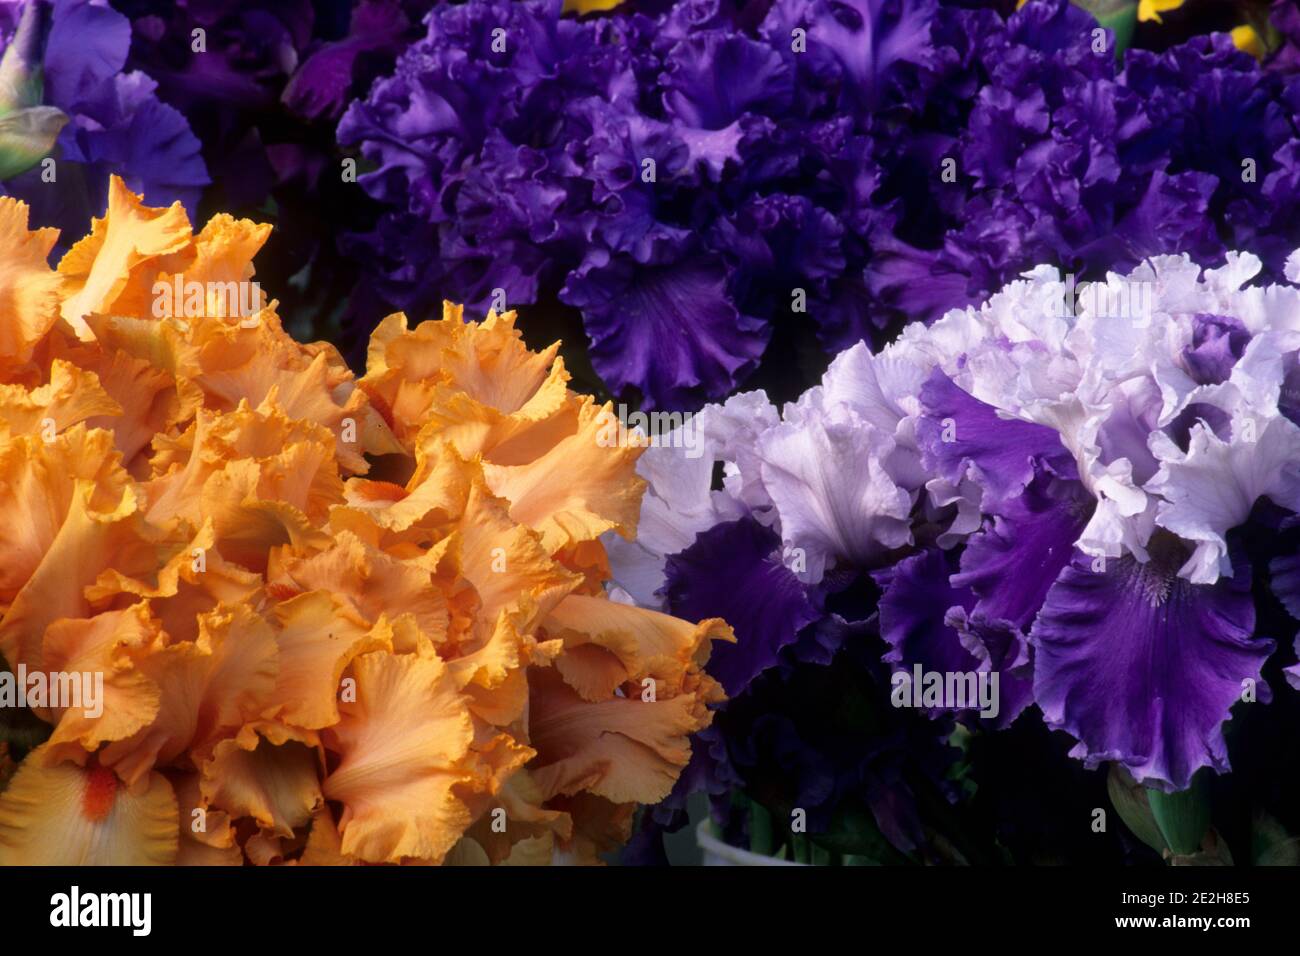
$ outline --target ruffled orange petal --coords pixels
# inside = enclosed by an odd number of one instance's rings
[[[568,376],[560,360],[556,359],[553,371],[536,395],[513,414],[505,414],[491,406],[479,403],[452,385],[439,383],[427,389],[428,399],[424,425],[412,441],[416,448],[432,439],[450,442],[461,456],[468,459],[480,456],[500,464],[512,464],[531,460],[547,447],[556,431],[572,418],[572,395],[567,390]]]
[[[341,502],[343,488],[331,450],[332,438],[328,430],[309,421],[290,419],[281,409],[266,403],[255,410],[242,402],[232,413],[220,414],[200,411],[192,428],[175,440],[160,443],[152,465],[163,474],[148,484],[150,520],[161,523],[180,516],[198,526],[206,516],[201,498],[216,475],[237,463],[257,477],[250,490],[258,500],[274,500],[291,506],[316,524],[324,523],[329,507]]]
[[[0,603],[10,603],[44,559],[66,519],[79,481],[91,482],[94,490],[87,507],[98,512],[110,511],[121,500],[131,484],[129,477],[121,467],[110,433],[74,426],[47,443],[40,434],[14,436],[10,441],[0,443],[0,555]]]
[[[278,652],[272,628],[252,610],[241,606],[219,609],[200,618],[197,640],[165,646],[139,661],[139,668],[162,690],[158,714],[152,725],[124,740],[108,744],[100,753],[102,763],[113,766],[125,780],[136,781],[154,766],[165,766],[187,750],[200,751],[217,737],[228,735],[259,716],[274,693],[278,671]]]
[[[234,818],[251,817],[261,829],[285,837],[293,837],[295,828],[306,825],[323,804],[320,787],[321,757],[315,748],[271,725],[249,725],[234,737],[219,741],[214,747],[211,758],[202,764],[201,794],[209,805],[226,811]]]
[[[484,716],[492,723],[506,725],[516,721],[528,695],[526,686],[503,687],[515,673],[532,662],[548,663],[561,649],[560,641],[539,643],[524,624],[536,615],[531,602],[524,602],[516,609],[500,611],[495,624],[478,647],[453,657],[448,663],[458,686],[471,692],[504,690],[500,700],[493,702],[485,694],[475,694],[475,706],[485,708],[492,716]]]
[[[342,853],[342,840],[328,804],[323,804],[314,815],[303,853],[299,861],[300,865],[311,866],[330,866],[357,865],[357,860]]]
[[[665,798],[690,758],[689,735],[707,725],[708,719],[692,693],[646,703],[640,698],[615,697],[595,704],[582,699],[554,670],[539,670],[530,675],[530,742],[539,755],[531,770],[546,797],[588,791],[615,803],[655,803]]]
[[[456,525],[459,531],[461,573],[474,587],[481,602],[478,620],[484,632],[494,625],[500,612],[519,608],[523,599],[531,600],[535,614],[520,624],[524,630],[533,631],[537,621],[546,615],[581,583],[581,579],[553,560],[543,545],[539,534],[514,522],[509,515],[509,504],[489,493],[480,475],[475,475],[465,508]]]
[[[169,777],[176,795],[179,813],[179,846],[176,864],[183,866],[240,866],[244,862],[242,852],[236,841],[236,832],[229,815],[224,811],[209,807],[201,795],[198,773],[173,774]]]
[[[257,314],[253,328],[225,322],[195,323],[190,340],[198,347],[199,370],[191,377],[204,391],[208,406],[229,412],[243,402],[255,407],[267,401],[283,409],[291,418],[314,422],[327,428],[336,436],[334,452],[347,472],[364,473],[369,467],[362,455],[365,436],[375,434],[377,414],[368,405],[365,394],[352,385],[352,374],[335,349],[306,347],[297,343],[284,331],[277,316],[268,308]]]
[[[272,233],[270,224],[260,224],[221,213],[212,217],[194,239],[194,261],[186,266],[183,276],[185,283],[197,282],[203,285],[250,281],[255,274],[253,259]],[[206,316],[225,317],[217,307],[204,312]],[[266,300],[264,291],[256,307],[265,306]],[[172,277],[163,275],[164,280]]]
[[[555,343],[540,352],[529,351],[515,325],[516,315],[513,311],[498,314],[492,311],[483,322],[464,322],[462,308],[444,303],[443,323],[451,341],[442,354],[443,368],[453,384],[472,400],[505,413],[512,413],[523,408],[531,401],[547,379],[558,354],[559,344]]]
[[[260,866],[283,865],[289,862],[286,858],[291,851],[291,847],[286,839],[272,831],[259,829],[250,835],[243,844],[243,851],[248,860],[255,865]]]
[[[604,426],[602,415],[609,413],[586,398],[581,406],[577,431],[557,443],[536,460],[526,464],[506,466],[484,463],[485,482],[494,494],[511,501],[510,516],[542,534],[545,547],[552,552],[583,541],[593,540],[613,528],[629,536],[635,531],[645,482],[635,474],[635,463],[642,450],[636,447],[602,447],[599,437]]]
[[[250,459],[232,462],[206,479],[199,499],[200,513],[210,518],[216,535],[216,548],[224,558],[251,570],[261,572],[265,570],[269,550],[282,545],[291,545],[297,548],[328,546],[329,537],[315,526],[301,509],[290,503],[264,496],[261,490],[264,475],[273,477],[269,467]]]
[[[59,263],[59,272],[66,280],[65,297],[61,306],[61,314],[84,340],[93,336],[84,318],[91,313],[119,312],[144,314],[139,308],[157,273],[157,258],[184,250],[191,243],[191,229],[185,210],[179,201],[164,209],[144,207],[141,197],[131,192],[118,176],[110,178],[107,213],[104,218],[94,220],[91,234],[74,245]],[[133,300],[118,308],[118,300],[125,295]]]
[[[141,603],[124,610],[106,612],[90,619],[66,619],[54,622],[46,631],[43,648],[44,667],[50,673],[98,676],[103,682],[96,701],[83,700],[80,706],[54,710],[55,727],[45,749],[50,760],[66,760],[82,763],[103,743],[126,738],[152,723],[158,712],[161,695],[158,686],[137,668],[138,661],[164,640],[160,626],[149,614],[148,606]]]
[[[25,663],[30,667],[40,666],[40,650],[45,628],[59,618],[86,617],[91,611],[84,592],[108,566],[118,562],[130,569],[145,563],[156,563],[171,551],[158,531],[144,525],[139,510],[138,492],[128,487],[117,504],[104,512],[93,508],[97,488],[88,480],[78,480],[70,506],[39,566],[31,574],[0,621],[0,654],[13,663]]]
[[[554,840],[567,841],[573,834],[573,820],[566,812],[544,805],[544,795],[528,769],[524,768],[510,776],[487,801],[483,811],[467,833],[485,852],[490,862],[499,866],[509,860],[519,843],[531,843],[535,848],[540,844],[548,846],[547,857]],[[520,856],[529,856],[532,851],[525,847]]]
[[[263,713],[296,727],[318,729],[333,725],[339,721],[339,696],[343,672],[358,654],[392,648],[379,627],[373,633],[367,622],[358,616],[343,599],[326,591],[310,591],[278,605],[274,610],[279,665],[275,689]]]
[[[573,594],[556,606],[542,625],[546,635],[563,640],[566,650],[557,663],[561,671],[573,686],[593,701],[606,698],[625,681],[654,680],[656,696],[670,696],[681,692],[688,674],[701,668],[708,658],[712,640],[735,641],[732,631],[720,618],[708,619],[697,624],[654,611],[586,595]],[[614,669],[604,655],[574,654],[570,651],[594,645],[610,652],[621,667]]]
[[[0,325],[0,379],[8,381],[31,359],[35,348],[57,320],[59,313],[59,295],[63,282],[62,277],[47,265],[48,257],[58,237],[58,229],[45,228],[32,231],[28,229],[29,210],[26,204],[8,197],[0,197],[0,311],[4,318]]]
[[[341,531],[321,550],[286,548],[273,552],[267,578],[285,596],[316,590],[327,591],[346,601],[353,612],[370,624],[377,622],[386,612],[398,611],[413,615],[422,631],[437,642],[447,631],[449,618],[447,599],[431,580],[433,562],[426,560],[401,560],[367,545],[349,531]]]
[[[86,418],[88,427],[105,429],[113,433],[115,446],[122,454],[127,470],[138,479],[149,476],[148,459],[151,444],[156,436],[170,434],[193,416],[202,401],[198,391],[177,382],[172,374],[146,360],[116,349],[68,344],[57,349],[62,358],[54,362],[65,361],[95,376],[97,383],[116,407]]]
[[[84,589],[85,597],[95,606],[120,604],[122,595],[149,598],[151,611],[162,622],[163,628],[173,641],[189,641],[197,638],[199,618],[224,603],[233,606],[248,603],[263,588],[262,576],[241,569],[225,561],[215,549],[215,533],[210,522],[206,522],[187,541],[184,526],[179,526],[169,542],[175,549],[160,567],[156,563],[144,574],[137,577],[114,568],[103,571],[93,585]],[[158,560],[164,560],[160,550]]]
[[[469,470],[466,463],[447,442],[432,442],[417,450],[414,472],[400,494],[391,485],[354,479],[347,486],[348,509],[380,529],[391,532],[404,532],[411,529],[441,525],[463,511],[469,487]]]
[[[0,436],[18,434],[32,434],[44,437],[62,432],[73,425],[99,416],[120,415],[123,410],[102,387],[96,374],[73,366],[66,362],[57,360],[51,366],[49,382],[33,390],[19,385],[0,385]]]
[[[571,839],[558,839],[554,854],[548,862],[554,865],[578,865],[582,866],[603,865],[602,855],[611,852],[627,842],[631,834],[635,808],[631,803],[618,804],[587,793],[580,793],[570,797],[558,797],[553,801],[554,805],[564,810],[576,823]]]
[[[24,759],[23,772],[54,773],[107,818],[127,795],[164,791],[170,803],[164,855],[179,863],[589,863],[626,835],[633,803],[662,797],[689,758],[688,735],[706,725],[721,688],[702,670],[711,640],[731,637],[720,621],[695,625],[608,602],[603,532],[634,533],[643,483],[634,472],[640,448],[603,445],[610,410],[571,392],[557,346],[530,352],[508,314],[467,323],[459,306],[412,329],[401,314],[387,318],[372,337],[366,377],[357,381],[333,345],[298,343],[285,332],[272,299],[258,295],[251,321],[226,321],[209,293],[197,314],[154,318],[154,283],[180,278],[214,288],[250,282],[268,227],[219,215],[195,237],[180,208],[148,209],[115,179],[106,215],[52,273],[39,256],[52,238],[26,230],[25,209],[0,201],[0,238],[11,234],[10,260],[0,263],[0,295],[20,317],[0,347],[0,650],[11,662],[104,674],[104,714],[44,711],[55,727],[48,745]],[[641,683],[653,685],[658,700],[642,703]]]
[[[360,656],[352,664],[356,701],[341,703],[341,722],[323,733],[328,747],[342,756],[339,765],[324,782],[324,795],[344,805],[340,825],[343,853],[371,862],[399,862],[404,856],[440,861],[471,821],[470,811],[454,792],[457,786],[470,784],[469,764],[473,730],[471,717],[445,665],[437,657],[373,653]]]
[[[518,412],[522,424],[548,415],[544,407],[557,405],[567,377],[556,363],[557,344],[537,354],[528,350],[514,324],[514,313],[490,314],[483,323],[463,322],[463,309],[445,302],[442,320],[423,322],[409,330],[405,314],[389,315],[373,333],[367,359],[367,373],[360,384],[384,412],[398,438],[409,445],[431,417],[431,408],[442,407],[456,394],[463,396],[462,409],[478,408],[478,425],[470,425],[462,434],[467,455],[477,453],[485,446],[476,433],[486,434]],[[526,409],[549,378],[559,379],[559,393],[552,387],[540,403]],[[461,421],[453,415],[443,414],[442,425]]]

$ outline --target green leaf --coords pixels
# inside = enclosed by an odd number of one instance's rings
[[[50,153],[61,130],[68,121],[68,117],[55,107],[38,106],[14,111],[0,117],[0,180],[8,179],[24,172],[37,164]]]
[[[858,806],[843,806],[834,813],[828,832],[808,835],[815,845],[843,854],[847,857],[867,857],[872,863],[893,864],[907,864],[909,860],[888,842],[880,830],[869,810]]]
[[[774,828],[771,814],[758,801],[750,801],[750,851],[762,855],[772,855],[775,848]]]
[[[1072,0],[1073,4],[1093,15],[1099,25],[1111,31],[1114,36],[1116,58],[1122,61],[1123,53],[1131,43],[1137,22],[1139,4],[1138,0]]]
[[[1135,836],[1163,856],[1168,847],[1166,840],[1154,818],[1145,788],[1135,782],[1126,769],[1121,764],[1112,764],[1107,782],[1107,788],[1112,804],[1122,821]]]
[[[1190,855],[1198,852],[1211,822],[1208,774],[1202,770],[1193,777],[1191,787],[1171,794],[1148,788],[1147,798],[1155,821],[1173,853],[1177,855]]]
[[[805,836],[796,834],[792,836],[791,841],[794,861],[805,865],[811,863],[810,845],[808,840]]]

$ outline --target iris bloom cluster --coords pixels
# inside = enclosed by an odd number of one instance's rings
[[[371,164],[358,183],[385,208],[374,229],[346,240],[366,269],[369,294],[417,310],[450,290],[469,303],[562,303],[581,312],[594,369],[613,393],[640,396],[647,408],[692,409],[727,396],[748,380],[809,383],[790,356],[838,352],[857,341],[882,342],[887,331],[980,301],[1028,268],[1047,262],[1095,280],[1154,255],[1187,252],[1216,265],[1228,249],[1251,248],[1275,279],[1296,238],[1293,227],[1300,205],[1300,105],[1289,45],[1259,63],[1224,33],[1194,37],[1160,52],[1131,48],[1117,59],[1115,37],[1069,0],[1031,0],[1019,9],[964,0],[761,0],[680,0],[671,4],[625,4],[602,17],[563,17],[560,0],[478,0],[433,8],[423,36],[343,116],[337,136]]]
[[[283,332],[275,303],[260,295],[251,314],[226,318],[215,299],[230,284],[247,283],[269,227],[219,214],[195,234],[181,205],[151,209],[114,178],[106,216],[51,269],[54,229],[28,230],[28,208],[13,199],[0,200],[0,605],[0,654],[14,672],[103,675],[103,707],[36,706],[43,732],[0,749],[0,864],[588,862],[625,838],[635,805],[668,794],[722,691],[702,669],[713,640],[732,638],[721,620],[691,623],[607,600],[602,533],[634,533],[643,485],[633,472],[640,449],[599,444],[600,407],[571,391],[555,348],[530,352],[507,314],[467,323],[458,307],[410,329],[403,314],[389,316],[372,337],[366,376],[356,379],[330,344],[300,345]],[[180,276],[199,293],[158,319],[157,293]]]
[[[637,465],[649,482],[637,542],[610,542],[615,579],[639,603],[691,616],[727,612],[741,642],[717,655],[716,670],[732,698],[699,755],[701,774],[686,777],[714,790],[749,782],[761,765],[741,732],[727,740],[730,714],[772,676],[846,648],[844,607],[852,606],[883,642],[864,673],[882,662],[893,672],[998,674],[997,714],[945,700],[924,710],[989,733],[1023,720],[1040,720],[1074,739],[1072,754],[1091,769],[1112,761],[1149,789],[1185,790],[1199,770],[1231,770],[1227,722],[1246,707],[1266,707],[1280,680],[1300,686],[1293,644],[1300,601],[1300,253],[1286,261],[1284,283],[1263,283],[1258,257],[1230,252],[1223,267],[1203,269],[1188,256],[1158,256],[1082,289],[1047,265],[1031,271],[978,306],[951,311],[931,326],[916,322],[879,352],[859,344],[836,357],[821,383],[778,412],[761,393],[743,393],[698,415],[706,453],[691,461],[665,440]],[[773,698],[763,721],[800,720]],[[831,755],[839,745],[829,734],[810,748]],[[876,815],[882,826],[898,809],[881,799]],[[750,609],[732,593],[763,595]]]

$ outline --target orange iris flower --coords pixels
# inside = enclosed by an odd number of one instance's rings
[[[602,533],[634,534],[643,485],[634,470],[640,447],[606,447],[595,438],[605,410],[572,390],[556,347],[530,352],[508,313],[466,323],[458,306],[411,329],[404,315],[389,316],[372,335],[366,375],[358,380],[329,343],[299,344],[283,331],[274,302],[255,290],[239,315],[214,307],[212,291],[253,284],[253,259],[270,228],[218,215],[195,235],[182,208],[151,209],[114,178],[106,216],[50,270],[53,230],[29,230],[24,204],[0,198],[0,654],[12,671],[102,675],[102,707],[48,700],[33,708],[51,734],[16,762],[0,743],[0,864],[503,863],[592,862],[628,836],[634,806],[665,798],[690,756],[689,736],[707,725],[722,690],[704,669],[712,641],[734,639],[720,619],[694,624],[608,600]],[[202,295],[178,297],[159,317],[159,297],[197,282]]]

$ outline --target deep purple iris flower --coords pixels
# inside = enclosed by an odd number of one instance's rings
[[[1277,276],[1300,223],[1300,86],[1280,54],[1264,69],[1223,35],[1196,38],[1161,54],[1130,49],[1122,64],[1090,15],[1062,0],[1034,0],[1010,15],[951,0],[777,0],[739,5],[726,0],[689,0],[580,19],[561,16],[560,0],[477,0],[434,9],[424,38],[344,116],[338,135],[375,165],[362,184],[389,210],[375,229],[351,242],[381,300],[421,314],[445,296],[482,309],[558,299],[582,312],[594,367],[614,394],[640,396],[647,407],[691,408],[729,393],[763,362],[778,325],[807,327],[831,354],[904,319],[927,319],[980,300],[1034,264],[1051,263],[1089,279],[1160,253],[1187,252],[1210,264],[1230,248],[1251,248]]]
[[[648,407],[691,407],[729,392],[756,368],[769,341],[775,316],[811,319],[829,347],[860,337],[874,325],[862,273],[872,231],[888,211],[871,198],[878,185],[869,138],[870,117],[888,103],[896,67],[923,59],[936,0],[859,0],[833,5],[822,0],[760,4],[740,10],[721,0],[687,0],[653,16],[618,11],[611,17],[575,19],[561,16],[561,0],[477,0],[435,8],[427,22],[427,36],[403,55],[395,73],[350,107],[338,129],[341,143],[358,146],[376,168],[361,181],[390,210],[376,230],[356,243],[357,254],[370,260],[376,290],[387,301],[419,313],[446,296],[480,307],[525,304],[552,295],[583,313],[593,365],[614,392],[638,392]]]
[[[204,146],[204,154],[222,191],[225,208],[262,204],[275,187],[295,177],[317,177],[325,159],[330,159],[329,173],[337,179],[337,164],[327,147],[313,141],[311,123],[336,120],[347,100],[366,88],[377,73],[391,67],[395,54],[410,40],[412,27],[435,0],[332,0],[320,4],[305,0],[113,0],[114,6],[131,19],[131,66],[145,71],[160,83],[160,96],[190,119]]]

